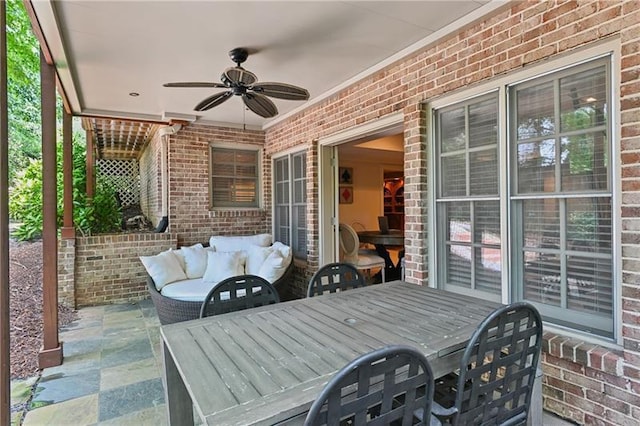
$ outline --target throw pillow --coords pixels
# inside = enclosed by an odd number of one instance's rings
[[[244,267],[243,260],[244,256],[243,252],[238,251],[234,252],[229,252],[209,251],[207,254],[207,265],[206,270],[202,278],[204,282],[217,283],[227,278],[240,275],[244,275]]]
[[[193,246],[191,247],[184,247],[181,249],[185,260],[185,270],[187,278],[191,279],[195,278],[199,278],[203,276],[207,267],[207,253],[213,249],[206,249],[203,247]]]
[[[167,284],[177,281],[187,279],[185,273],[181,267],[178,259],[171,250],[169,250],[154,256],[140,256],[140,259],[148,273],[154,281],[156,287],[159,291]]]
[[[278,250],[274,250],[267,258],[258,271],[257,275],[265,279],[271,283],[273,283],[283,275],[287,268],[291,260],[286,260]]]
[[[259,272],[260,268],[267,258],[273,251],[273,248],[269,247],[250,246],[247,251],[247,255],[245,268],[246,274],[257,275]]]
[[[271,245],[272,241],[272,237],[271,234],[256,234],[258,235],[238,236],[212,236],[209,243],[211,247],[215,247],[215,251],[232,251],[247,250],[250,246],[255,245],[263,247],[267,247]]]
[[[173,250],[172,248],[171,251],[174,254],[178,261],[180,265],[184,272],[186,269],[186,265],[185,261],[184,254],[181,249]]]

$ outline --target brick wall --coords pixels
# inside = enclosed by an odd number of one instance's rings
[[[400,111],[404,113],[405,163],[405,191],[407,280],[424,284],[427,278],[428,204],[428,162],[425,136],[429,129],[424,112],[423,102],[475,83],[479,83],[551,57],[556,57],[606,38],[616,40],[620,48],[619,74],[614,75],[620,97],[616,119],[620,127],[619,145],[622,182],[621,213],[622,266],[623,276],[621,298],[623,347],[611,349],[548,333],[545,340],[544,369],[544,403],[546,408],[580,423],[610,425],[637,424],[640,417],[640,265],[637,258],[640,251],[640,165],[640,6],[637,1],[581,1],[519,2],[507,5],[493,14],[377,72],[319,103],[266,129],[265,150],[270,155],[304,143],[314,144],[318,139]],[[318,207],[316,198],[310,198],[308,211],[310,268],[318,267]],[[309,155],[309,195],[315,197],[318,189],[317,158]]]
[[[75,241],[75,303],[76,307],[114,303],[122,303],[145,299],[149,296],[146,287],[146,273],[144,267],[140,261],[138,256],[147,255],[154,255],[168,249],[177,247],[177,238],[175,234],[167,233],[140,233],[138,234],[114,234],[86,237],[77,237]]]
[[[60,303],[70,307],[75,307],[75,238],[63,238],[58,241],[58,299]]]
[[[232,143],[242,145],[264,146],[264,132],[258,131],[200,125],[189,125],[170,137],[169,146],[169,179],[170,183],[169,204],[169,231],[178,235],[178,245],[184,245],[207,241],[211,235],[245,235],[272,231],[269,224],[271,207],[270,187],[271,163],[265,152],[263,159],[263,206],[257,209],[229,210],[209,210],[209,159],[208,148],[211,142]]]
[[[142,211],[148,219],[152,222],[154,226],[157,226],[162,217],[161,207],[161,175],[160,171],[161,163],[161,136],[156,132],[155,137],[151,140],[139,159],[140,177],[140,206]]]

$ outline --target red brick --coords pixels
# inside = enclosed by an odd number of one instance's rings
[[[585,395],[581,387],[565,381],[564,380],[550,377],[547,381],[549,385],[561,390],[566,393],[576,395],[582,397]]]

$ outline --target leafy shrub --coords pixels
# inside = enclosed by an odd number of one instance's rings
[[[86,196],[86,153],[84,145],[74,138],[73,147],[73,219],[77,230],[85,235],[119,231],[121,220],[120,208],[117,202],[115,190],[99,178],[96,183],[96,187],[93,200],[89,200]],[[9,213],[11,218],[20,221],[21,225],[14,232],[14,237],[20,240],[31,240],[41,236],[43,219],[42,210],[42,160],[31,160],[30,164],[17,174],[14,186],[11,190],[9,200]],[[57,196],[57,223],[60,228],[63,223],[63,175],[62,167],[58,167],[57,174],[58,187]],[[57,152],[57,163],[62,165],[62,146],[58,143]]]

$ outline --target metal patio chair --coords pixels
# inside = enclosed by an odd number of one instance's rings
[[[322,266],[312,277],[309,283],[307,293],[307,297],[311,297],[324,294],[325,292],[332,293],[339,291],[344,291],[353,288],[365,286],[364,276],[351,264],[337,262],[339,263],[332,263]]]
[[[436,380],[436,386],[432,413],[445,422],[455,425],[505,425],[526,424],[539,360],[542,338],[542,320],[536,308],[526,302],[519,302],[496,309],[481,323],[470,339],[463,356],[458,374],[452,374]]]
[[[433,377],[430,365],[422,353],[412,347],[400,345],[383,347],[358,357],[336,373],[321,392],[312,405],[305,420],[305,426],[328,425],[382,425],[397,424],[402,425],[429,424],[429,416],[423,420],[415,417],[414,412],[421,408],[426,414],[430,412],[433,394]]]
[[[242,275],[228,278],[215,285],[205,298],[200,309],[200,318],[262,306],[277,303],[281,300],[274,286],[261,277],[254,275]]]

